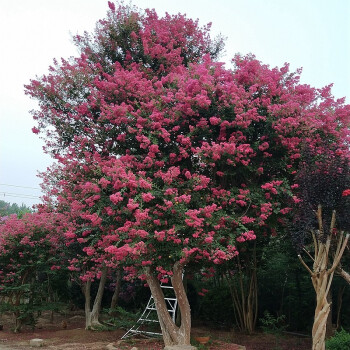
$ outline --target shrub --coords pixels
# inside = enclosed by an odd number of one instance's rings
[[[335,333],[333,337],[326,341],[326,349],[329,350],[350,350],[350,333],[346,332],[343,328],[341,331]]]

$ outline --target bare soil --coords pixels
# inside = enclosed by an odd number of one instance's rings
[[[13,324],[11,315],[0,315],[0,322],[3,326],[3,330],[0,331],[0,350],[29,350],[29,341],[34,338],[44,339],[45,343],[44,349],[67,350],[99,350],[106,349],[107,344],[112,344],[117,348],[121,350],[128,350],[134,347],[146,350],[161,350],[165,344],[159,339],[129,339],[125,341],[120,340],[126,330],[119,329],[111,331],[88,331],[84,329],[84,315],[80,312],[75,312],[68,315],[55,314],[51,323],[50,314],[46,313],[40,318],[36,328],[33,330],[26,325],[21,332],[16,334],[11,331]],[[202,345],[201,349],[214,350],[239,350],[240,348],[237,344],[244,345],[247,350],[307,350],[311,348],[311,343],[310,339],[289,336],[278,339],[272,335],[258,333],[253,335],[245,335],[228,331],[215,330],[211,328],[203,327],[194,327],[192,331],[193,337],[201,335],[209,335],[211,340],[204,348]]]

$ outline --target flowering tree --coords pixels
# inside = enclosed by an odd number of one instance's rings
[[[62,243],[62,231],[65,226],[65,218],[63,215],[48,213],[39,213],[27,213],[22,218],[12,215],[0,223],[0,295],[2,308],[13,313],[15,317],[15,332],[19,332],[24,321],[29,321],[34,325],[35,321],[34,310],[43,310],[43,300],[47,300],[50,287],[50,280],[64,265],[64,257],[61,251]]]
[[[74,180],[57,182],[56,194],[59,201],[70,208],[79,208],[79,217],[89,222],[90,229],[85,234],[86,252],[97,261],[129,264],[127,272],[146,279],[156,303],[165,345],[190,345],[190,309],[182,281],[184,266],[206,262],[220,264],[238,255],[237,245],[254,239],[264,231],[270,220],[282,219],[291,209],[285,198],[293,199],[294,177],[304,140],[317,151],[324,137],[341,150],[346,148],[349,107],[343,105],[343,101],[334,101],[328,88],[317,90],[298,83],[298,76],[288,72],[288,66],[271,69],[251,56],[235,58],[233,71],[214,61],[222,41],[213,42],[209,36],[209,27],[199,28],[197,23],[181,15],[159,18],[154,11],[147,10],[143,15],[138,10],[109,3],[110,10],[107,19],[100,21],[94,35],[77,36],[75,40],[82,56],[53,66],[49,75],[33,80],[26,91],[40,102],[40,109],[33,114],[39,125],[32,130],[36,133],[46,132],[46,148],[62,165],[62,169],[76,169]],[[159,282],[168,278],[172,281],[181,313],[181,327],[176,326],[168,314]]]
[[[91,214],[87,209],[97,200],[102,197],[97,194],[100,188],[96,184],[100,179],[100,175],[86,157],[83,167],[76,162],[72,162],[53,166],[41,175],[43,181],[41,186],[45,194],[43,198],[47,205],[64,215],[69,223],[69,227],[64,234],[65,245],[64,249],[67,260],[71,278],[81,289],[85,299],[85,329],[94,329],[100,327],[100,314],[103,295],[106,283],[109,277],[116,275],[115,269],[119,270],[120,263],[112,259],[104,250],[105,246],[101,246],[101,238],[113,234],[114,227],[107,225],[101,225],[102,221],[95,212]],[[94,281],[98,281],[98,289],[96,295],[92,295],[91,286]],[[114,305],[118,295],[114,295]],[[119,293],[117,287],[115,293]]]

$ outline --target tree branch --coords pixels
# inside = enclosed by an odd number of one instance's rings
[[[307,270],[310,274],[312,276],[314,276],[314,273],[312,271],[307,265],[302,258],[300,254],[298,254],[298,257],[302,264]]]

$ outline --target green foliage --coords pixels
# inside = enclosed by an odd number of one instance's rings
[[[265,333],[269,334],[273,334],[275,337],[275,345],[273,349],[270,350],[279,350],[281,349],[280,344],[280,339],[284,330],[289,326],[285,324],[285,322],[286,316],[284,315],[274,317],[273,315],[266,310],[264,313],[264,317],[260,319],[259,319],[261,323],[261,327]]]
[[[206,344],[202,344],[197,341],[196,338],[191,338],[191,345],[195,346],[198,350],[205,350],[211,348],[212,342],[211,338]]]
[[[24,204],[23,203],[20,207],[17,203],[13,203],[11,204],[2,200],[0,200],[0,217],[7,216],[12,214],[16,214],[17,216],[21,217],[26,213],[32,212],[31,211],[31,209]]]
[[[210,286],[206,286],[209,290],[205,295],[199,297],[199,303],[198,318],[210,324],[218,326],[227,326],[232,325],[233,319],[233,310],[231,298],[230,293],[228,286],[223,284],[216,287]]]
[[[134,313],[136,312],[131,312],[127,311],[123,308],[118,306],[114,311],[116,312],[116,316],[111,318],[107,320],[107,323],[112,325],[118,328],[128,329],[135,325],[140,316],[140,312]]]
[[[64,303],[62,302],[50,300],[50,287],[47,280],[43,281],[38,279],[32,279],[30,282],[19,286],[8,286],[3,289],[1,294],[10,296],[5,298],[0,305],[0,314],[7,313],[14,315],[14,324],[15,322],[14,332],[20,332],[22,325],[26,325],[34,329],[37,323],[37,321],[43,311],[57,311],[62,310]]]
[[[333,337],[326,341],[326,349],[329,350],[350,350],[350,333],[346,332],[343,328],[341,331],[337,332],[336,333]]]
[[[289,325],[289,328],[295,331],[305,331],[310,330],[314,313],[314,292],[309,276],[306,271],[295,258],[296,252],[290,241],[276,237],[265,247],[261,262],[258,267],[259,299],[259,317],[263,317],[264,310],[268,310],[273,314],[283,314],[287,315],[286,321]]]
[[[274,317],[272,314],[267,311],[264,312],[264,317],[260,319],[261,325],[261,327],[265,333],[272,334],[277,335],[275,336],[281,335],[284,330],[289,326],[285,324],[285,320],[286,316],[284,315]]]

